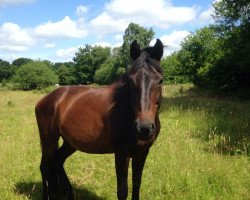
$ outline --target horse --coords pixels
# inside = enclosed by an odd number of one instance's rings
[[[132,65],[119,79],[107,87],[93,88],[85,86],[63,86],[56,89],[40,99],[35,108],[36,118],[39,132],[42,154],[40,168],[43,188],[42,195],[42,200],[53,199],[54,195],[58,193],[59,189],[63,189],[66,199],[72,200],[74,197],[71,184],[63,167],[65,160],[77,150],[87,153],[96,154],[100,154],[113,153],[115,158],[115,169],[117,181],[117,196],[118,200],[123,200],[127,199],[128,193],[128,185],[127,181],[129,161],[132,160],[132,200],[138,200],[143,168],[150,148],[156,139],[160,131],[160,127],[159,110],[161,102],[162,93],[163,71],[160,65],[160,61],[163,54],[163,44],[158,38],[154,46],[141,49],[136,40],[130,45],[130,55],[132,59]],[[58,143],[60,136],[63,140],[63,144],[58,148]]]

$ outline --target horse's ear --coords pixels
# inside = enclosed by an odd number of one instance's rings
[[[157,60],[157,61],[161,61],[160,60],[163,55],[163,45],[161,41],[162,40],[157,39],[157,40],[153,48],[151,55],[151,57]]]
[[[130,51],[130,55],[133,60],[133,61],[137,59],[140,55],[141,52],[140,47],[137,42],[136,40],[131,44]]]

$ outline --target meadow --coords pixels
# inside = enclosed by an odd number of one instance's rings
[[[151,149],[144,168],[141,190],[141,199],[150,200],[165,200],[169,199],[176,200],[223,200],[250,200],[250,102],[234,100],[210,95],[204,92],[200,92],[194,89],[189,85],[164,86],[162,106],[160,112],[162,127],[160,135]],[[45,94],[38,92],[11,91],[0,87],[0,199],[6,200],[31,199],[37,200],[41,198],[41,178],[39,168],[41,153],[38,132],[34,112],[35,103]],[[93,155],[76,152],[65,162],[65,167],[73,186],[76,199],[97,200],[109,200],[116,199],[116,181],[113,155]],[[129,194],[131,194],[131,179],[129,175]]]

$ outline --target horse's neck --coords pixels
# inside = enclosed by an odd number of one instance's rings
[[[114,110],[116,113],[118,115],[122,117],[131,118],[133,118],[133,111],[130,99],[130,94],[128,82],[127,83],[126,79],[121,79],[115,83],[114,96],[115,107]]]
[[[114,94],[113,96],[114,106],[111,113],[110,117],[115,136],[119,140],[124,141],[134,136],[131,135],[133,131],[132,129],[134,120],[134,115],[133,110],[131,104],[129,93],[129,87],[128,83],[121,80],[121,81],[114,83]]]

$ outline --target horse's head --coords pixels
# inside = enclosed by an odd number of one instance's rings
[[[163,77],[162,73],[162,69],[160,65],[160,60],[163,54],[163,43],[158,39],[153,47],[149,47],[142,50],[136,41],[131,44],[130,53],[131,57],[133,61],[128,78],[129,79],[130,93],[130,98],[134,113],[135,113],[134,129],[139,140],[147,141],[151,139],[155,131],[155,121],[161,101],[161,96]]]

